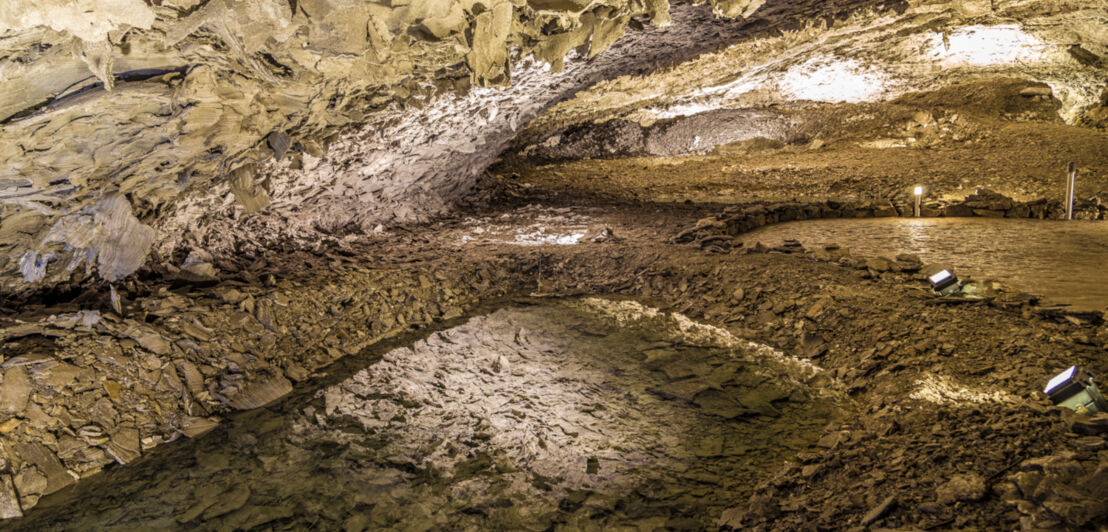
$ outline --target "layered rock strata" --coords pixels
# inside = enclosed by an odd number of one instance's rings
[[[242,215],[273,205],[271,223],[291,218],[282,205],[323,195],[328,205],[292,216],[297,235],[362,221],[342,214],[354,205],[380,221],[436,213],[461,193],[513,133],[544,107],[595,81],[684,57],[737,38],[738,26],[712,20],[712,9],[682,8],[671,17],[666,2],[591,4],[461,3],[449,0],[379,5],[353,1],[304,2],[196,0],[150,4],[136,0],[104,0],[76,8],[64,2],[6,6],[0,14],[0,71],[4,72],[0,108],[0,152],[6,274],[21,273],[22,281],[6,277],[5,292],[29,282],[54,283],[73,274],[73,249],[55,244],[50,232],[88,214],[100,200],[116,193],[126,199],[145,231],[174,214],[181,224],[158,228],[170,249],[188,236],[177,231],[208,231],[194,225],[228,200],[236,202]],[[266,161],[320,157],[338,133],[369,124],[354,153],[335,153],[331,167],[347,166],[368,154],[378,162],[361,161],[370,173],[297,174],[282,187]],[[620,51],[586,63],[617,42],[633,18],[638,28],[653,20],[657,25],[624,41]],[[152,245],[125,228],[117,228],[115,238],[133,244],[127,253],[145,257]],[[736,16],[752,5],[745,0],[717,4],[716,10]],[[467,161],[447,172],[433,168],[454,154]],[[206,199],[197,208],[179,207],[180,199],[191,196]],[[432,138],[455,129],[454,137],[424,147]],[[485,88],[509,84],[514,73],[521,78],[512,90]],[[490,126],[468,119],[482,109]],[[33,276],[20,271],[20,262],[34,262]],[[562,75],[565,58],[579,57]]]
[[[0,15],[3,82],[0,142],[4,291],[24,290],[99,273],[86,248],[51,236],[93,214],[101,200],[118,193],[140,225],[117,229],[110,239],[128,244],[124,255],[169,260],[175,253],[234,253],[240,246],[277,247],[289,242],[304,244],[337,234],[364,233],[394,221],[422,220],[441,213],[465,194],[504,147],[544,109],[594,85],[593,89],[552,111],[519,137],[519,147],[543,142],[567,126],[618,119],[640,124],[717,108],[737,124],[735,131],[780,128],[755,107],[803,101],[864,102],[1000,74],[1049,84],[1067,123],[1096,127],[1103,117],[1104,22],[1100,3],[937,1],[889,2],[858,0],[770,3],[742,0],[669,9],[666,2],[579,4],[571,2],[460,3],[443,0],[376,5],[350,1],[275,2],[101,0],[75,8],[63,2],[6,6]],[[702,148],[662,135],[649,153]],[[109,279],[130,268],[130,259],[103,271]],[[746,136],[701,137],[707,145]],[[831,86],[847,86],[849,94],[825,94]],[[637,77],[681,60],[655,77]],[[686,62],[731,42],[738,45]],[[157,232],[148,246],[149,226]]]

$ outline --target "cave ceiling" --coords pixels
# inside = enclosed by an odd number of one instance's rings
[[[57,282],[90,277],[119,282],[147,263],[302,244],[387,229],[391,224],[424,221],[448,211],[509,146],[541,141],[570,124],[621,117],[643,123],[716,109],[756,109],[791,102],[867,102],[999,74],[1049,84],[1060,103],[1060,119],[1078,125],[1101,103],[1108,52],[1108,1],[1098,0],[765,0],[719,0],[711,4],[674,4],[661,0],[398,0],[376,3],[357,0],[46,0],[0,4],[0,293],[14,293]]]

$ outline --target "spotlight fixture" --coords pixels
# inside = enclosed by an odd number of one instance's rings
[[[948,270],[943,270],[932,275],[928,278],[931,284],[932,290],[942,296],[949,296],[961,291],[962,286],[956,276]]]
[[[1108,403],[1094,383],[1093,378],[1076,366],[1071,367],[1052,378],[1044,389],[1044,393],[1050,398],[1054,405],[1071,409],[1080,414],[1093,414],[1101,412],[1108,412]]]
[[[914,209],[914,217],[921,217],[921,201],[924,190],[924,187],[920,186],[915,186],[913,192],[915,198]]]

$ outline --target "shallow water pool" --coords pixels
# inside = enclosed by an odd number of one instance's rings
[[[139,461],[79,482],[75,488],[47,497],[24,518],[4,523],[0,528],[35,530],[149,529],[402,530],[702,529],[714,527],[723,509],[743,502],[760,482],[798,452],[811,446],[826,424],[839,416],[845,403],[820,369],[716,328],[630,302],[591,298],[514,305],[481,315],[408,344],[344,359],[325,376],[278,404],[240,414],[204,436],[163,445]]]
[[[1083,310],[1105,310],[1108,306],[1108,222],[975,218],[870,218],[866,219],[834,219],[791,222],[764,227],[743,235],[741,239],[747,243],[760,242],[772,246],[780,244],[784,239],[796,239],[808,247],[830,244],[837,244],[860,256],[894,256],[901,253],[917,254],[927,263],[949,264],[959,272],[975,277],[1000,280],[1021,290],[1038,294]]]

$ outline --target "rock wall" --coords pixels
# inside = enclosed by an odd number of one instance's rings
[[[793,102],[747,107],[704,110],[678,106],[675,110],[659,111],[649,116],[633,113],[624,117],[581,122],[556,130],[540,142],[520,147],[520,140],[536,133],[529,129],[513,145],[514,150],[505,158],[514,164],[531,165],[580,159],[654,156],[661,157],[711,153],[728,155],[744,145],[727,146],[744,141],[759,140],[754,146],[808,145],[813,149],[850,142],[877,148],[935,148],[947,144],[978,140],[1000,121],[1037,122],[1060,125],[1062,103],[1048,84],[1002,77],[948,85],[936,90],[909,93],[888,102],[866,103]]]
[[[124,196],[143,225],[152,226],[175,210],[182,197],[210,196],[214,188],[252,212],[281,198],[270,196],[270,175],[254,170],[262,161],[283,158],[289,150],[321,157],[328,140],[365,122],[379,127],[386,144],[395,140],[388,122],[409,114],[391,101],[423,106],[437,100],[439,109],[463,116],[496,102],[477,96],[455,110],[453,93],[510,83],[514,61],[532,58],[541,71],[559,72],[571,50],[593,59],[623,36],[627,24],[667,26],[671,19],[666,1],[593,3],[415,1],[382,5],[353,0],[276,1],[174,0],[152,4],[135,0],[90,0],[77,4],[52,0],[32,5],[9,3],[0,9],[0,196],[5,292],[23,286],[14,276],[21,262],[34,262],[38,281],[50,284],[69,277],[72,251],[45,238],[61,220],[76,217],[112,193]],[[659,41],[653,53],[636,63],[632,45],[629,60],[601,63],[569,77],[571,84],[537,87],[546,98],[531,102],[512,121],[525,119],[569,90],[685,53],[686,45],[710,46],[734,36],[719,33],[723,21],[698,27],[681,26]],[[381,161],[377,167],[392,207],[412,182],[389,183],[410,159]],[[751,5],[748,0],[728,0],[715,5],[716,10],[738,15]],[[469,130],[464,137],[450,140],[461,151],[484,136],[484,130]],[[394,127],[424,128],[438,118],[433,114]],[[334,191],[311,183],[295,200]],[[457,170],[470,174],[493,154],[481,153],[481,157]],[[679,20],[707,22],[712,9],[692,9],[699,14]],[[432,149],[421,155],[441,163],[451,154]],[[413,131],[413,143],[435,137],[440,131]],[[498,131],[488,149],[494,150],[508,132]],[[181,216],[194,222],[206,213],[190,210]],[[648,33],[631,42],[647,46],[653,38]],[[385,211],[389,208],[369,203],[368,210]],[[418,206],[423,197],[416,193],[411,203]],[[157,240],[178,238],[163,232]],[[705,39],[697,31],[717,32]],[[476,93],[492,98],[496,91]],[[145,246],[132,250],[145,256]]]
[[[623,119],[616,119],[603,122],[576,124],[549,137],[541,143],[528,146],[518,155],[533,164],[584,158],[604,158],[634,156],[670,156],[709,152],[718,146],[756,138],[787,142],[795,140],[798,130],[795,119],[770,109],[712,110],[690,116],[660,120],[645,126],[641,123]]]
[[[84,217],[103,199],[116,193],[127,201],[139,224],[118,239],[134,243],[125,254],[167,261],[174,252],[230,253],[239,246],[258,247],[310,243],[333,234],[372,230],[382,223],[417,221],[440,214],[468,192],[481,173],[529,122],[549,107],[595,85],[593,89],[538,121],[520,142],[569,124],[619,113],[636,122],[700,110],[799,100],[858,101],[1018,69],[1019,76],[1051,83],[1068,120],[1095,125],[1107,50],[1099,3],[1014,1],[987,5],[965,1],[797,0],[769,4],[748,0],[714,1],[711,6],[669,6],[666,1],[581,3],[541,1],[458,2],[454,0],[397,1],[386,6],[353,0],[276,1],[174,0],[151,4],[134,0],[88,0],[79,6],[54,0],[29,6],[7,4],[0,13],[0,214],[0,290],[20,291],[98,273],[80,247],[47,238],[66,219]],[[647,148],[648,154],[701,149],[681,131],[658,132]],[[862,93],[830,97],[810,91],[844,80]],[[981,56],[972,44],[992,38],[1004,46]],[[157,230],[151,246],[145,246],[147,227]],[[701,141],[708,144],[744,137],[735,135]],[[640,77],[663,67],[657,78]]]
[[[1108,135],[1094,128],[1066,124],[1058,114],[1063,104],[1047,85],[1014,78],[988,78],[904,95],[892,101],[876,103],[797,102],[740,109],[722,109],[644,122],[624,118],[578,123],[555,132],[534,144],[513,146],[513,151],[489,171],[511,195],[541,202],[554,197],[586,201],[620,202],[775,203],[789,201],[858,203],[869,201],[908,202],[915,186],[926,188],[925,202],[957,203],[976,189],[990,189],[1021,202],[1042,199],[1061,201],[1069,163],[1077,168],[1076,193],[1078,204],[1093,203],[1108,196]],[[677,156],[648,155],[646,138],[657,135],[666,139],[665,147],[677,150]],[[708,150],[693,147],[752,135],[759,137],[720,145]]]
[[[735,24],[713,18],[709,9],[686,6],[672,9],[670,26],[629,33],[603,54],[589,60],[571,51],[561,72],[553,72],[549,65],[527,59],[514,63],[511,87],[474,88],[465,95],[447,94],[428,99],[415,106],[392,105],[375,116],[375,120],[359,130],[336,138],[323,158],[296,152],[285,162],[266,164],[258,174],[265,176],[270,204],[265,211],[244,221],[237,206],[227,202],[228,186],[185,200],[159,226],[166,237],[159,248],[166,252],[180,246],[198,246],[217,253],[259,241],[309,241],[321,235],[370,232],[379,224],[422,221],[445,212],[474,186],[477,177],[498,157],[518,131],[547,107],[602,79],[626,73],[650,71],[660,64],[689,57],[741,38],[748,31]]]
[[[813,25],[802,22],[778,34],[761,36],[646,77],[623,77],[604,82],[551,109],[521,132],[514,146],[518,150],[544,141],[566,128],[621,119],[639,123],[646,127],[659,120],[719,110],[756,109],[799,102],[858,103],[891,101],[911,92],[934,91],[949,85],[1002,76],[1049,85],[1060,104],[1060,113],[1067,123],[1096,127],[1102,118],[1108,50],[1108,36],[1102,11],[1108,4],[1102,0],[1086,3],[1013,0],[1002,2],[965,2],[917,1],[900,3],[898,12],[849,12],[826,16]]]

